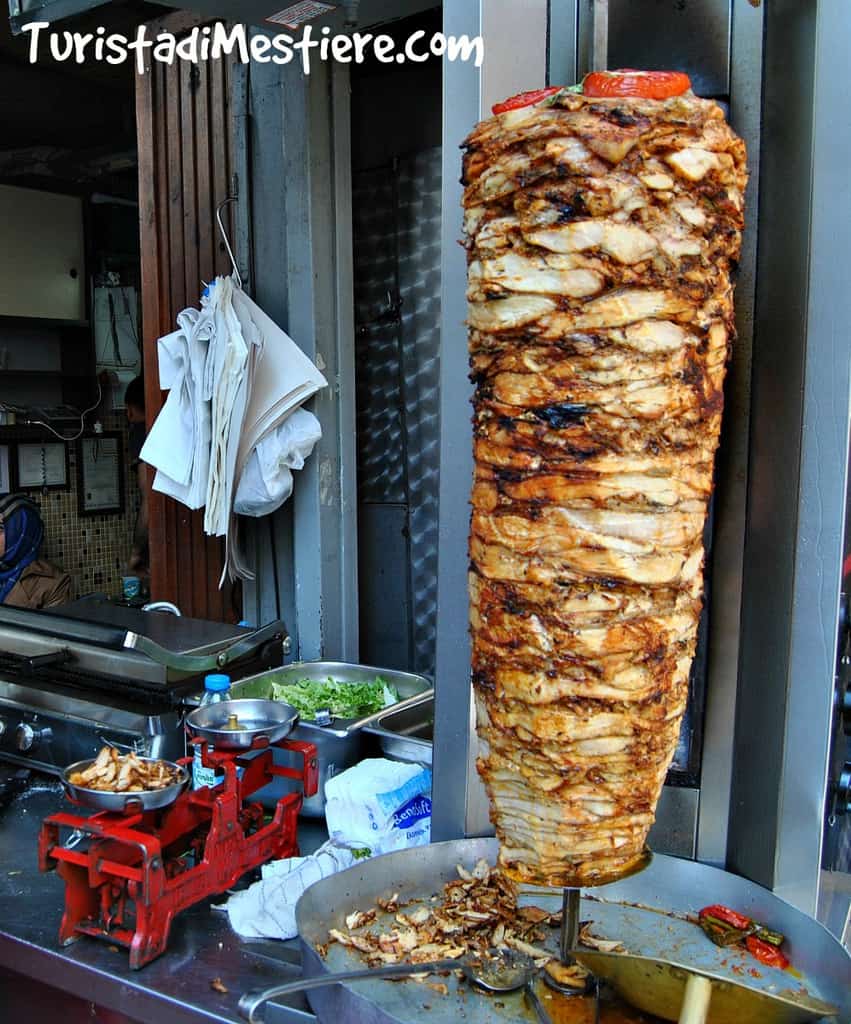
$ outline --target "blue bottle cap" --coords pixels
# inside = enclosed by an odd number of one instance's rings
[[[215,692],[223,692],[229,689],[231,684],[231,680],[229,676],[225,674],[208,674],[205,678],[205,690]]]

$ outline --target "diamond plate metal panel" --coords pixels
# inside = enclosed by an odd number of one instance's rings
[[[358,482],[359,502],[407,503],[400,369],[400,344],[398,318],[390,312],[397,292],[397,192],[394,169],[384,168],[357,174],[354,179],[353,206]]]
[[[441,151],[436,147],[399,161],[399,277],[402,300],[402,337],[409,513],[413,662],[412,670],[433,675],[437,593],[439,436],[439,407]]]
[[[357,378],[358,483],[359,505],[403,505],[407,511],[408,555],[406,608],[410,609],[405,628],[413,642],[410,663],[401,667],[430,674],[434,672],[434,635],[436,615],[438,470],[439,443],[439,328],[441,153],[437,148],[400,158],[390,166],[355,174],[353,193]],[[381,548],[373,548],[361,571],[371,574],[384,572]],[[371,628],[369,607],[364,606],[362,636],[380,644],[379,633]]]

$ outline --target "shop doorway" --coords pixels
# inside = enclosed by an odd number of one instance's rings
[[[0,24],[0,88],[6,99],[0,114],[0,219],[3,223],[0,279],[0,491],[21,491],[37,505],[45,528],[39,557],[70,578],[69,598],[98,592],[119,600],[136,533],[140,497],[125,407],[125,388],[141,373],[140,258],[134,80],[132,67],[93,62],[58,61],[45,54],[35,64],[29,61],[27,36],[13,36],[8,23]],[[149,17],[154,5],[136,4],[105,8],[79,19],[78,30],[91,31],[100,23],[109,31],[124,31],[140,17]],[[95,482],[89,472],[98,458],[107,471]]]
[[[28,62],[29,35],[13,35],[7,24],[0,39],[0,73],[5,95],[18,97],[0,116],[4,143],[0,155],[0,203],[5,203],[6,288],[0,289],[0,405],[0,487],[29,490],[40,506],[45,523],[44,556],[72,574],[75,596],[98,592],[120,601],[125,576],[140,574],[142,596],[174,602],[186,616],[236,622],[242,615],[232,586],[218,587],[223,563],[223,542],[205,537],[200,516],[150,490],[150,478],[138,475],[138,449],[166,396],[159,390],[156,339],[173,329],[177,312],[197,302],[204,282],[229,268],[214,228],[214,205],[229,189],[229,62],[155,64],[139,76],[131,59],[117,65],[94,59],[58,61],[43,44],[36,65]],[[142,22],[153,37],[162,29],[178,35],[201,23],[199,16],[136,0],[125,4],[63,4],[61,28],[76,33],[133,36]],[[99,504],[80,471],[92,449],[116,462],[115,493]],[[124,398],[128,383],[144,376],[145,407],[135,436],[128,426]],[[40,487],[30,479],[29,464],[40,453],[49,469]],[[12,25],[19,27],[37,17],[25,4],[11,4]],[[143,493],[147,495],[147,557],[138,558],[146,534],[139,524]]]

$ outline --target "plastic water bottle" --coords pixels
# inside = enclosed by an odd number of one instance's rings
[[[205,689],[200,703],[201,707],[226,701],[231,699],[230,689],[231,681],[229,675],[216,673],[207,675],[204,682]],[[205,787],[215,787],[223,776],[212,768],[205,767],[202,763],[201,743],[194,746],[192,777],[193,790]],[[208,745],[208,752],[213,749],[212,745]]]

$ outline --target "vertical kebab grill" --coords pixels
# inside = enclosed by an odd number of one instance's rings
[[[725,367],[734,330],[731,271],[739,254],[746,178],[744,145],[729,128],[719,105],[693,96],[686,82],[677,95],[653,99],[655,75],[589,75],[584,90],[550,89],[496,107],[496,116],[479,124],[465,142],[464,173],[471,375],[474,382],[474,480],[470,544],[471,628],[480,756],[477,764],[489,795],[503,870],[525,883],[565,886],[596,883],[626,872],[639,861],[678,737],[702,604],[703,535],[721,421]]]

